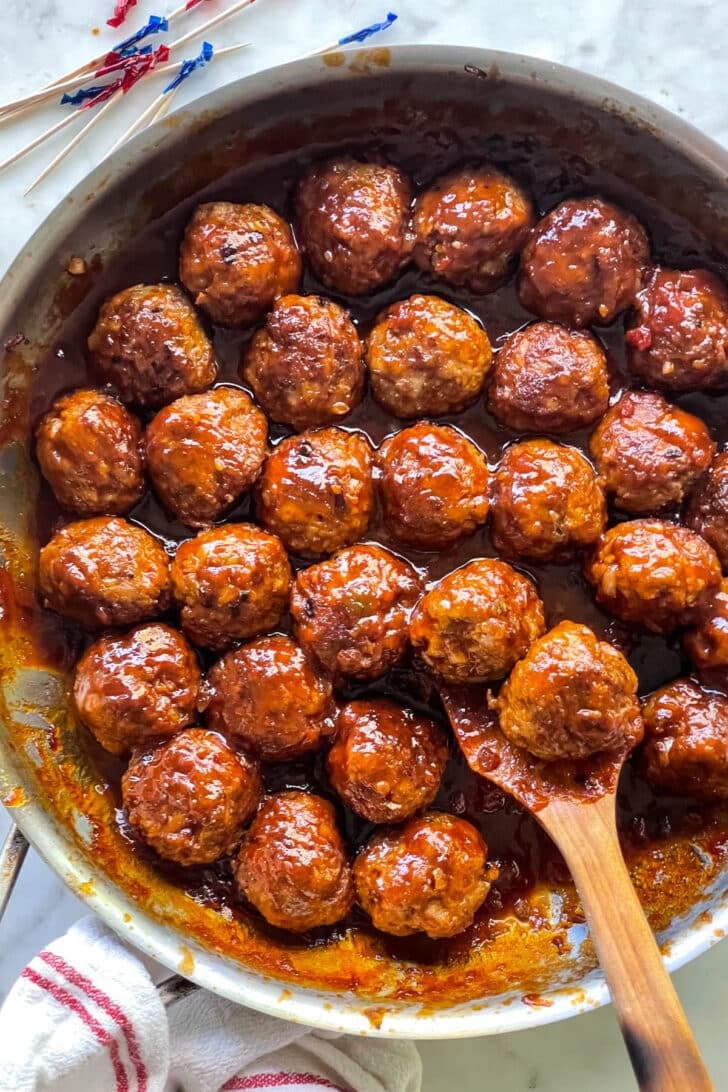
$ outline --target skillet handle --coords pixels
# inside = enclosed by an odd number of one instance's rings
[[[29,844],[20,830],[16,825],[12,824],[0,852],[0,921],[3,916],[17,880],[28,850]]]

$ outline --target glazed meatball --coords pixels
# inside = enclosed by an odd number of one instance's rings
[[[603,534],[586,568],[586,574],[595,589],[597,601],[619,619],[656,633],[668,634],[678,626],[693,623],[721,580],[720,564],[712,548],[700,537],[684,527],[659,520],[642,519],[623,523],[609,529]]]
[[[728,799],[728,698],[721,694],[707,691],[689,679],[678,679],[652,694],[644,703],[645,743],[642,752],[642,767],[647,779],[661,790],[692,795],[707,799]]]
[[[332,734],[334,726],[334,706],[331,683],[314,669],[296,643],[285,635],[262,637],[227,654],[211,668],[206,680],[204,701],[208,727],[226,736],[266,761],[286,761],[318,748],[324,739]]]
[[[436,796],[448,757],[447,739],[437,723],[387,699],[371,699],[364,701],[354,701],[341,708],[337,720],[335,741],[328,755],[327,768],[331,785],[347,806],[359,816],[374,823],[396,823],[408,818],[431,803]]]
[[[179,271],[180,279],[197,304],[213,322],[226,326],[246,327],[258,321],[278,298],[297,289],[301,278],[301,259],[289,225],[275,212],[266,205],[214,202],[199,205],[188,224],[180,250]]]
[[[522,253],[518,284],[519,297],[523,306],[541,317],[580,327],[598,323],[608,324],[621,312],[632,305],[639,287],[643,270],[649,259],[649,245],[644,229],[631,214],[598,197],[567,199],[539,221]]]
[[[399,541],[423,550],[441,550],[473,532],[486,521],[489,508],[489,489],[490,477],[485,458],[474,444],[454,428],[422,422],[405,429],[386,440],[379,449],[378,458],[380,474],[379,486],[387,530]]]
[[[244,828],[255,810],[262,795],[262,785],[259,768],[253,760],[235,752],[215,733],[197,728],[187,728],[148,753],[135,753],[122,779],[122,799],[130,824],[160,856],[184,866],[208,864],[233,852],[241,839]]]
[[[146,531],[119,518],[96,517],[71,523],[57,532],[39,554],[39,588],[45,606],[89,628],[133,625],[163,613],[169,606],[169,559],[159,542]]]
[[[492,292],[509,276],[532,227],[534,216],[530,200],[513,179],[492,167],[456,170],[436,181],[417,199],[414,216],[415,244],[414,257],[419,267],[457,287],[464,287],[476,293]]]
[[[573,555],[576,550],[594,544],[606,526],[607,519],[606,502],[600,482],[590,463],[578,449],[540,438],[513,445],[506,449],[494,479],[492,511],[492,538],[498,552],[513,557],[524,557],[543,562],[553,560],[562,561]]]
[[[113,754],[122,755],[156,737],[171,736],[194,721],[200,681],[200,670],[195,654],[181,634],[168,626],[160,624],[146,624],[123,636],[104,637],[89,647],[77,664],[73,692],[74,700],[80,719],[105,749]]]
[[[368,338],[366,354],[372,392],[377,402],[396,417],[407,418],[445,414],[461,410],[480,394],[490,367],[492,353],[489,339],[480,324],[468,313],[434,296],[416,295],[393,305],[380,315]]]
[[[413,646],[430,668],[447,681],[454,683],[480,683],[504,677],[545,629],[543,606],[532,581],[518,573],[502,560],[477,559],[441,579],[419,602],[413,614],[410,626],[410,638]]]
[[[355,898],[351,870],[332,804],[320,797],[300,791],[287,791],[266,798],[244,838],[234,868],[235,881],[241,894],[255,907],[270,924],[296,933],[339,922],[349,912]]]
[[[290,608],[297,637],[305,652],[335,679],[349,678],[370,679],[382,674],[400,660],[407,648],[409,615],[421,593],[421,579],[413,567],[387,550],[375,545],[357,545],[341,551],[331,558],[298,573],[293,584]]]
[[[702,610],[694,628],[687,631],[684,637],[685,650],[704,681],[721,687],[728,690],[728,580],[724,579],[715,593]]]
[[[398,936],[405,936],[422,932],[433,938],[454,936],[472,924],[475,914],[487,897],[492,883],[497,877],[497,870],[487,865],[487,846],[476,828],[463,819],[448,814],[434,813],[412,819],[399,829],[377,831],[355,860],[354,875],[358,900],[378,930]]]
[[[167,284],[139,285],[125,289],[106,301],[100,310],[97,322],[88,339],[88,346],[91,364],[98,375],[112,386],[124,402],[136,403],[143,407],[159,407],[183,395],[201,391],[211,386],[217,375],[217,366],[212,347],[189,300],[177,287]]]
[[[333,301],[317,296],[288,295],[280,299],[266,318],[266,324],[254,335],[243,361],[243,376],[267,414],[274,420],[288,425],[298,431],[336,422],[348,414],[360,401],[363,393],[365,374],[362,345],[355,326],[347,312]]]
[[[558,434],[567,433],[591,424],[604,414],[608,407],[609,387],[606,357],[599,343],[588,333],[567,329],[553,322],[537,322],[515,332],[507,338],[495,359],[488,396],[489,409],[499,422],[517,432],[545,431]]]
[[[728,452],[720,452],[713,460],[691,496],[687,507],[685,521],[690,528],[705,539],[715,550],[724,569],[728,569]]]
[[[61,507],[79,516],[125,514],[141,497],[144,487],[144,465],[141,424],[114,398],[96,390],[78,390],[58,398],[40,422],[36,431],[36,454],[41,470]]]
[[[496,699],[490,701],[497,712],[502,732],[511,742],[543,760],[584,759],[597,752],[636,745],[642,737],[643,729],[637,695],[637,677],[624,656],[610,644],[599,640],[588,627],[565,620],[532,644],[524,658],[517,663]]]
[[[331,427],[283,439],[266,460],[257,490],[256,509],[258,518],[263,525],[281,538],[288,550],[304,557],[314,557],[330,553],[361,538],[369,525],[374,506],[374,488],[372,480],[372,450],[364,434]]]
[[[715,445],[704,422],[691,414],[671,405],[658,393],[628,390],[606,414],[591,437],[590,451],[607,489],[620,509],[635,514],[651,514],[665,507],[679,505],[709,464],[715,451]]]
[[[234,388],[220,387],[214,390],[181,398],[161,410],[148,426],[146,434],[146,454],[149,473],[155,491],[168,511],[183,523],[195,528],[208,527],[233,505],[250,487],[257,477],[267,452],[267,420],[245,393]]]
[[[677,391],[708,389],[728,384],[728,291],[720,278],[705,270],[681,271],[654,267],[637,297],[635,315],[625,334],[630,367],[634,374],[650,385]]]
[[[227,525],[204,532],[180,544],[170,570],[173,598],[180,611],[182,628],[193,643],[215,650],[222,649],[236,641],[254,636],[275,626],[286,608],[291,572],[285,549],[278,538],[250,524],[242,523]]]
[[[318,278],[330,289],[349,295],[363,295],[373,291],[394,278],[409,259],[413,242],[409,226],[410,185],[405,176],[394,166],[375,163],[362,163],[348,157],[341,157],[312,166],[300,181],[296,195],[296,230],[303,251]]]

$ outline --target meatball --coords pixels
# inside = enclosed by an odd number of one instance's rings
[[[715,550],[724,569],[728,569],[728,451],[717,454],[691,496],[686,510],[685,521],[690,528],[705,539]]]
[[[349,295],[363,295],[373,291],[394,278],[409,259],[413,242],[409,225],[410,185],[404,174],[392,165],[358,162],[349,157],[340,157],[312,166],[301,179],[296,192],[296,230],[303,251],[317,277],[330,289]]]
[[[270,417],[299,431],[336,422],[348,414],[360,401],[363,393],[365,374],[362,343],[348,312],[334,302],[319,296],[288,295],[280,299],[266,318],[266,324],[254,335],[243,360],[242,370],[245,381],[249,383],[257,399]]]
[[[105,749],[113,754],[122,755],[156,737],[171,736],[194,721],[200,681],[200,670],[195,654],[182,635],[167,625],[147,623],[122,636],[104,637],[89,647],[76,666],[73,696],[80,719]]]
[[[644,703],[645,744],[642,750],[642,768],[648,780],[662,790],[710,799],[728,799],[728,698],[721,694],[707,691],[689,679],[678,679],[652,694]]]
[[[694,628],[686,632],[684,639],[685,650],[704,681],[728,689],[728,580],[723,579],[717,591],[702,610]]]
[[[637,693],[638,679],[625,657],[611,644],[599,640],[587,626],[563,620],[532,645],[524,658],[517,663],[496,699],[491,699],[491,705],[498,712],[500,728],[508,740],[546,762],[567,759],[584,759],[595,753],[637,744],[642,737],[643,729]]]
[[[336,923],[346,916],[355,900],[351,870],[332,804],[323,798],[300,791],[286,791],[266,798],[244,838],[234,866],[235,880],[240,893],[273,925],[296,933]]]
[[[122,401],[136,403],[143,407],[158,407],[183,395],[201,391],[211,386],[217,375],[217,365],[211,344],[204,332],[194,309],[185,295],[175,286],[167,284],[139,285],[125,289],[106,301],[100,310],[97,322],[88,339],[90,361],[97,374],[115,389]]]
[[[57,399],[39,423],[36,432],[36,454],[41,470],[61,507],[77,515],[124,514],[140,500],[144,487],[144,464],[141,426],[138,420],[114,398],[95,390],[76,390]]]
[[[579,548],[594,545],[607,523],[606,501],[600,482],[590,463],[578,449],[541,439],[534,439],[507,447],[495,476],[492,509],[492,540],[499,553],[515,557],[524,557],[543,562],[568,558]]]
[[[418,266],[456,287],[464,287],[476,293],[488,293],[497,288],[511,273],[517,257],[526,241],[534,220],[533,207],[528,197],[513,179],[492,167],[456,170],[437,180],[417,199],[414,215],[415,244],[414,257]]]
[[[704,421],[670,404],[658,393],[628,390],[606,414],[591,437],[590,451],[607,489],[620,509],[635,514],[650,514],[666,507],[680,504],[710,462],[716,448]]]
[[[580,327],[596,323],[608,324],[621,312],[632,305],[639,287],[643,270],[649,259],[649,244],[645,231],[633,215],[598,197],[567,199],[539,221],[522,253],[518,284],[519,297],[523,306],[541,317]]]
[[[386,699],[371,699],[364,701],[353,701],[342,708],[337,718],[336,737],[327,759],[327,768],[331,785],[347,806],[359,816],[374,823],[396,823],[408,818],[431,803],[436,796],[448,757],[447,738],[436,722]]]
[[[412,418],[430,414],[440,415],[461,410],[480,394],[490,367],[492,354],[489,339],[480,324],[468,313],[434,296],[416,295],[391,306],[380,315],[367,340],[367,361],[373,398],[389,412],[400,418]]]
[[[122,799],[130,824],[160,856],[184,866],[208,864],[233,852],[240,841],[244,828],[254,812],[262,795],[262,783],[258,766],[254,761],[234,751],[215,733],[198,728],[187,728],[148,753],[135,753],[122,779]]]
[[[489,409],[499,422],[515,431],[567,433],[591,424],[604,414],[608,407],[609,387],[606,357],[599,342],[588,333],[567,329],[553,322],[537,322],[513,333],[505,341],[495,360],[488,395]]]
[[[586,574],[595,589],[597,601],[618,618],[656,633],[667,634],[677,627],[695,621],[721,580],[720,562],[711,547],[700,537],[684,527],[659,520],[642,519],[623,523],[609,529],[603,534],[586,568]]]
[[[422,422],[403,430],[386,440],[379,449],[378,458],[380,473],[379,487],[387,530],[399,541],[423,550],[440,550],[473,532],[487,521],[490,477],[484,454],[455,428]]]
[[[289,225],[274,211],[266,205],[213,202],[198,206],[187,226],[180,250],[179,269],[180,279],[197,304],[214,322],[225,326],[246,327],[258,321],[279,297],[297,290],[302,274],[301,259]]]
[[[208,727],[232,739],[247,751],[251,751],[267,761],[286,761],[318,748],[324,738],[332,735],[334,707],[331,683],[314,669],[296,643],[287,636],[275,635],[260,638],[227,654],[211,668],[206,680],[204,701]]]
[[[637,297],[635,315],[625,334],[629,364],[634,374],[650,385],[677,391],[710,389],[728,384],[728,291],[720,278],[705,270],[681,271],[654,267]]]
[[[39,588],[45,606],[87,627],[130,626],[161,614],[169,607],[169,559],[159,542],[146,531],[119,518],[96,517],[69,524],[55,534],[39,554]]]
[[[502,560],[477,559],[441,579],[419,602],[413,614],[410,626],[410,640],[428,666],[445,680],[454,683],[480,683],[504,677],[545,629],[543,606],[532,581],[518,573]]]
[[[182,628],[192,642],[214,650],[222,649],[236,641],[254,636],[275,626],[286,608],[291,575],[290,565],[284,547],[278,538],[250,524],[241,523],[227,525],[203,532],[180,544],[170,570],[173,597],[180,611]]]
[[[296,635],[305,652],[336,680],[347,678],[372,679],[396,665],[407,649],[409,615],[422,591],[421,579],[413,566],[377,545],[357,545],[341,551],[331,558],[298,573],[293,584],[290,606]]]
[[[361,538],[369,525],[374,506],[374,489],[372,479],[372,450],[364,434],[331,427],[283,439],[266,460],[257,490],[256,503],[257,516],[262,524],[280,537],[289,551],[304,557],[314,557],[330,553]]]
[[[476,828],[463,819],[447,814],[434,812],[412,819],[401,828],[376,832],[354,862],[354,875],[358,900],[377,929],[400,937],[422,932],[433,938],[454,936],[472,924],[475,914],[487,897],[492,883],[497,877],[497,870],[487,865],[487,846]]]
[[[154,489],[168,511],[182,522],[194,528],[208,527],[236,502],[254,482],[258,475],[267,451],[267,420],[244,392],[233,388],[221,387],[211,391],[181,398],[161,410],[148,426],[146,436],[146,454],[149,473]]]

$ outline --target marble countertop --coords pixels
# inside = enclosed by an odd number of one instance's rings
[[[724,5],[693,0],[632,1],[570,0],[536,6],[532,0],[510,0],[510,4],[484,5],[481,0],[391,0],[400,18],[387,33],[389,42],[458,43],[516,51],[568,64],[607,78],[662,104],[728,146]],[[548,1092],[614,1092],[635,1087],[611,1008],[541,1029],[488,1039],[422,1045],[426,1092],[452,1087],[467,1092],[485,1087]],[[210,36],[218,47],[239,42],[251,42],[251,47],[221,59],[188,82],[177,100],[178,105],[238,76],[318,49],[352,30],[383,18],[387,5],[376,0],[297,0],[262,0]],[[122,35],[104,26],[113,0],[86,0],[81,4],[51,0],[3,0],[0,24],[0,102],[38,87],[114,44]],[[140,88],[134,103],[131,96],[28,199],[23,191],[65,142],[63,134],[0,176],[0,275],[32,232],[104,153],[157,90]],[[47,941],[65,930],[85,909],[31,851],[0,931],[0,1001],[21,968]],[[675,982],[717,1087],[728,1088],[728,1054],[725,1050],[725,982],[728,977],[728,942],[675,974]],[[0,160],[57,120],[58,112],[52,109],[0,128]],[[141,0],[130,27],[175,5]],[[217,6],[215,0],[193,16],[201,24]],[[9,828],[9,814],[0,808],[0,839]],[[188,48],[192,56],[200,46],[195,40]]]

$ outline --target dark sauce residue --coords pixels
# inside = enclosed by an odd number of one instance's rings
[[[481,139],[476,133],[424,130],[416,135],[394,126],[364,144],[334,149],[387,158],[409,172],[418,188],[458,163],[488,160],[512,173],[530,191],[542,213],[567,196],[599,192],[627,206],[649,229],[655,259],[666,264],[707,266],[726,276],[726,267],[686,220],[670,215],[622,181],[593,170],[578,156],[564,157],[529,133]],[[178,243],[193,206],[201,200],[263,201],[290,217],[292,188],[307,162],[335,150],[321,145],[294,156],[281,157],[232,173],[154,222],[97,278],[92,291],[75,310],[41,369],[30,407],[33,424],[59,391],[95,381],[88,373],[83,349],[101,300],[131,283],[176,280]],[[533,819],[500,790],[470,773],[453,740],[452,755],[435,806],[469,818],[483,832],[500,873],[481,916],[492,918],[520,912],[521,901],[536,886],[568,883],[568,873],[558,852]],[[677,636],[667,639],[637,634],[597,608],[576,562],[568,565],[516,565],[536,580],[550,626],[565,618],[583,622],[623,650],[638,673],[643,694],[689,670]],[[534,318],[519,305],[512,281],[493,295],[478,297],[458,292],[411,268],[390,287],[364,299],[336,297],[306,271],[302,291],[335,297],[349,309],[363,335],[382,308],[415,292],[434,293],[468,309],[484,323],[496,352],[505,336]],[[710,811],[691,800],[654,793],[630,763],[623,774],[619,797],[619,827],[628,858],[675,832],[700,831],[710,824]],[[228,860],[207,868],[181,869],[159,859],[129,828],[119,807],[119,827],[137,852],[196,900],[246,918],[252,913],[235,901]],[[410,661],[369,686],[354,686],[340,693],[340,699],[385,693],[445,720],[429,679]],[[407,557],[433,581],[476,556],[496,556],[487,529],[451,549],[436,555],[404,550],[391,540],[378,517],[367,536]],[[441,419],[458,427],[480,446],[493,466],[516,435],[498,425],[486,412],[483,398],[464,412]],[[267,789],[308,788],[332,798],[320,755],[266,769]],[[193,531],[168,519],[155,497],[148,492],[129,517],[159,536],[170,552]],[[419,938],[381,938],[386,952],[429,964],[461,953],[463,940],[434,942]],[[219,382],[242,387],[237,368],[250,332],[210,329],[221,367]],[[342,424],[365,432],[375,445],[404,425],[381,410],[368,396]],[[705,419],[720,446],[728,439],[728,396],[687,395],[676,401]],[[622,319],[596,332],[608,353],[614,397],[627,384]],[[348,921],[300,938],[273,929],[256,917],[259,929],[292,947],[338,938],[349,926],[371,929],[356,910]],[[65,623],[60,634],[54,619],[48,631],[57,664],[67,671],[83,646],[84,636]],[[65,519],[43,484],[38,507],[37,537],[43,543]],[[89,738],[88,745],[101,779],[118,798],[122,764],[108,756]],[[340,807],[341,820],[352,852],[365,841],[373,827]],[[586,450],[589,431],[556,438]],[[226,517],[231,521],[251,518],[248,498]],[[274,444],[287,430],[272,426]]]

